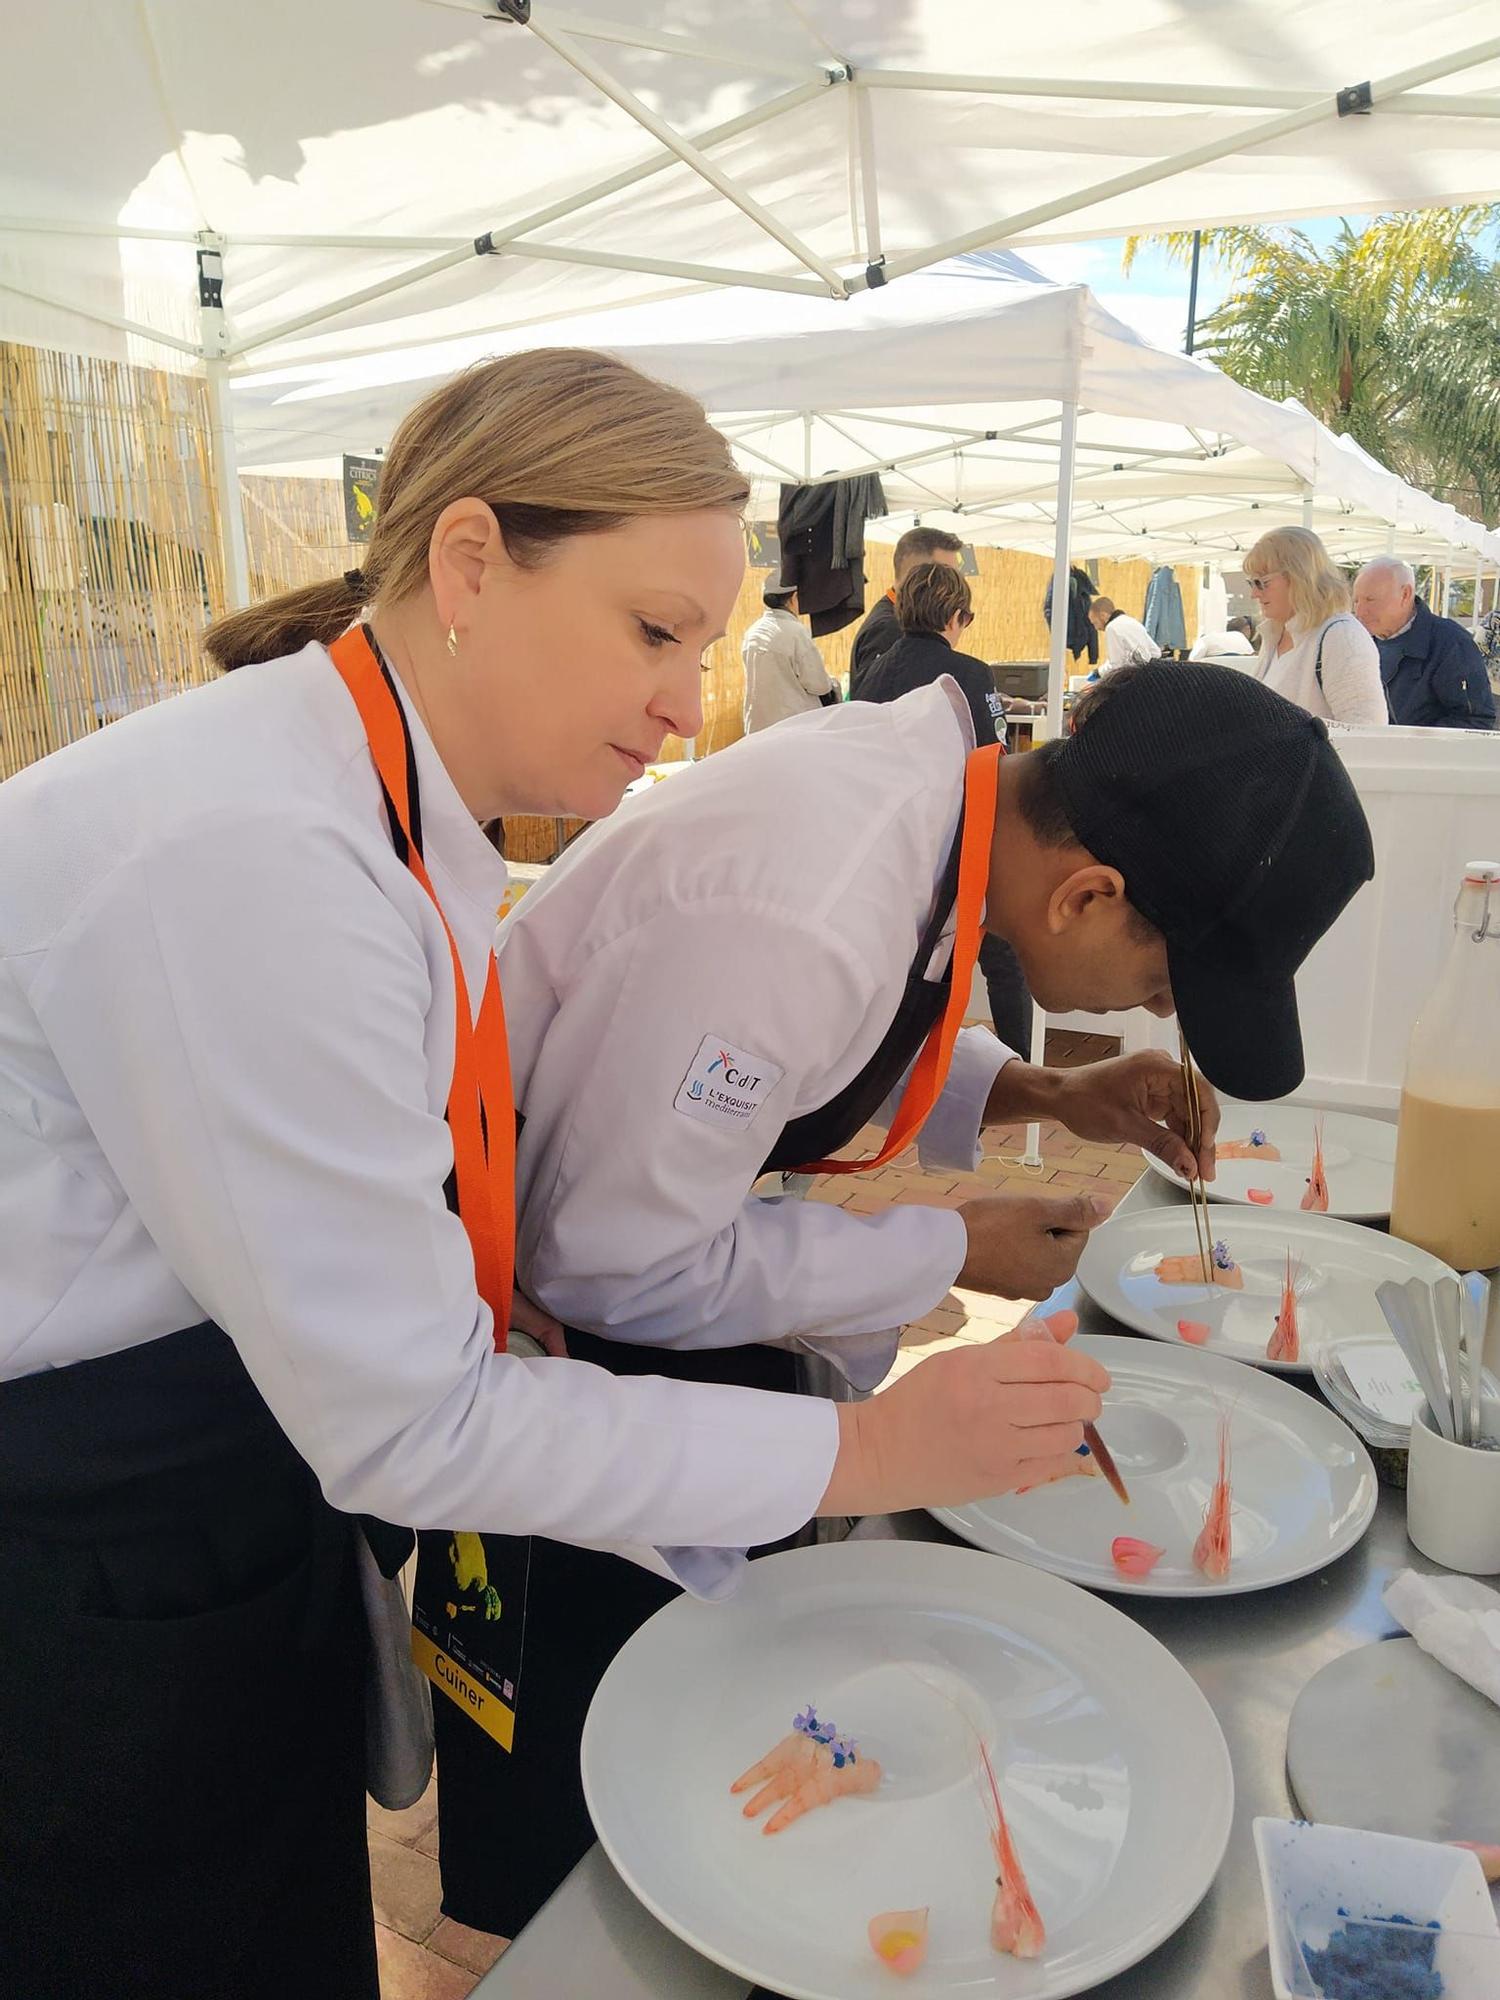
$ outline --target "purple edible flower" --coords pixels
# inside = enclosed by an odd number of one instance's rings
[[[1234,1261],[1229,1252],[1227,1244],[1224,1240],[1220,1239],[1214,1242],[1212,1250],[1212,1257],[1214,1265],[1221,1270],[1229,1270],[1234,1268]]]
[[[795,1732],[811,1736],[817,1734],[819,1727],[814,1707],[810,1703],[806,1710],[795,1717],[792,1725]]]
[[[1263,1147],[1268,1143],[1265,1131],[1258,1128],[1251,1131],[1249,1143],[1254,1147]]]

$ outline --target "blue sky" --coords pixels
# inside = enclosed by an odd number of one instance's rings
[[[1187,267],[1170,261],[1162,251],[1148,247],[1141,252],[1128,279],[1122,271],[1122,240],[1110,239],[1040,247],[1018,246],[1024,258],[1056,282],[1087,284],[1110,311],[1160,346],[1182,349],[1186,326],[1189,277]],[[1210,258],[1204,258],[1200,273],[1198,315],[1200,321],[1222,299],[1227,285]],[[1328,242],[1340,225],[1335,217],[1297,223],[1316,242]]]
[[[1109,310],[1159,345],[1181,350],[1185,336],[1189,276],[1187,268],[1168,260],[1161,251],[1150,247],[1140,254],[1128,280],[1121,268],[1122,240],[1110,239],[1037,247],[1019,245],[1020,255],[1056,282],[1087,284]],[[1227,287],[1223,276],[1206,257],[1200,271],[1198,314],[1200,321],[1221,300]],[[1299,220],[1295,225],[1319,245],[1328,243],[1340,228],[1340,217]],[[1500,252],[1500,232],[1489,230],[1481,238],[1481,247],[1493,256]]]

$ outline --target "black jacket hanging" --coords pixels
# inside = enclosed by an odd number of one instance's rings
[[[800,615],[808,616],[814,638],[841,630],[864,612],[864,526],[866,519],[886,514],[887,508],[879,478],[873,475],[806,486],[781,486],[778,531],[782,554],[781,582],[797,590]]]
[[[1086,570],[1075,564],[1070,570],[1067,621],[1067,649],[1076,659],[1086,652],[1091,665],[1097,664],[1099,647],[1098,632],[1089,618],[1089,608],[1097,589]],[[1043,602],[1043,614],[1050,629],[1052,618],[1052,584],[1049,579]]]

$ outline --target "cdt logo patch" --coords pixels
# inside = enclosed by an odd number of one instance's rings
[[[735,1128],[747,1127],[784,1073],[782,1068],[713,1035],[704,1037],[674,1100],[674,1108],[688,1117]]]

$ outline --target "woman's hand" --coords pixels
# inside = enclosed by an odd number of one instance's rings
[[[1084,1422],[1096,1420],[1111,1377],[1097,1361],[1066,1346],[1077,1320],[1065,1313],[1048,1325],[1051,1341],[1024,1337],[1023,1328],[989,1343],[934,1355],[868,1402],[838,1405],[841,1445],[819,1513],[851,1515],[923,1506],[952,1506],[1046,1482],[1073,1470]]]

